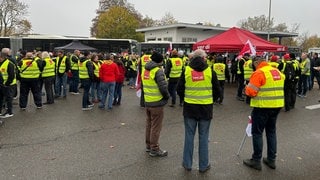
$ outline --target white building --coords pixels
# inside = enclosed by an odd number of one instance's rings
[[[210,26],[199,24],[178,23],[174,24],[161,26],[150,27],[138,29],[135,31],[139,32],[144,33],[145,37],[145,42],[152,41],[160,41],[181,42],[197,42],[208,38],[221,33],[229,29],[230,28],[224,27],[220,27]],[[281,39],[284,37],[294,37],[298,36],[298,33],[275,32],[269,32],[270,38],[279,38],[279,44],[281,44]],[[268,32],[260,31],[253,31],[251,32],[267,40]]]

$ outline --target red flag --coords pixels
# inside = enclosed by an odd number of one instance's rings
[[[245,53],[249,53],[251,55],[256,55],[256,51],[252,44],[250,40],[247,40],[246,44],[244,46],[240,52],[238,58],[238,59],[242,58]]]
[[[249,119],[248,124],[246,128],[246,132],[248,137],[251,137],[252,135],[252,120],[251,116],[248,116]]]
[[[139,97],[140,99],[141,95],[141,78],[139,70],[138,70],[135,84],[136,89],[136,93],[137,97]]]

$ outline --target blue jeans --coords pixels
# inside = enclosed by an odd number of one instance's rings
[[[69,91],[72,92],[78,93],[79,92],[78,88],[79,84],[79,71],[77,70],[71,70],[72,76],[70,80]]]
[[[271,160],[275,160],[276,156],[277,148],[276,125],[276,120],[281,108],[253,108],[251,115],[252,119],[252,136],[253,150],[252,159],[259,161],[260,161],[262,157],[263,143],[263,139],[262,135],[265,128],[266,131],[267,147],[267,158]]]
[[[302,95],[306,95],[306,93],[308,89],[308,79],[309,75],[301,75],[298,82],[298,94]]]
[[[136,76],[134,77],[130,77],[129,80],[129,86],[135,86],[136,80]]]
[[[122,89],[123,83],[116,83],[115,85],[114,98],[114,102],[118,103],[119,104],[120,104],[122,95]]]
[[[89,79],[81,79],[81,83],[83,87],[83,92],[84,90],[83,94],[82,103],[82,108],[87,108],[90,103],[91,105],[91,102],[89,100],[89,92],[91,85],[91,80]]]
[[[97,100],[95,99],[101,100],[101,93],[100,86],[100,82],[92,82],[91,87],[91,93],[90,93],[92,101]]]
[[[99,107],[100,108],[105,108],[105,103],[108,96],[108,100],[107,103],[108,109],[112,109],[112,105],[114,97],[115,82],[100,82],[101,94],[102,94],[101,101]]]
[[[199,142],[198,150],[199,154],[199,170],[205,170],[209,164],[208,142],[209,132],[211,120],[207,120],[203,119],[197,120],[192,118],[186,117],[184,117],[185,133],[185,138],[183,156],[183,163],[186,168],[191,168],[192,166],[193,158],[194,142],[194,138],[197,126],[198,126]]]
[[[66,97],[67,85],[67,75],[65,72],[62,76],[56,75],[55,90],[55,95],[57,96],[61,96],[61,88],[63,85],[63,92],[62,96],[65,97]]]
[[[172,99],[171,102],[171,104],[176,104],[176,96],[177,82],[170,82],[169,80],[168,86],[168,90]]]

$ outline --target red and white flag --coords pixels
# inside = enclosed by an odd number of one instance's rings
[[[254,56],[256,55],[256,51],[250,40],[247,40],[247,41],[242,49],[239,54],[238,59],[242,58],[245,53],[249,53],[252,57],[252,55]]]
[[[248,124],[246,128],[246,132],[248,137],[251,137],[252,135],[252,120],[251,116],[248,116],[249,122],[248,120]]]
[[[139,70],[138,70],[135,84],[136,89],[136,93],[137,97],[139,97],[140,99],[141,95],[141,78]]]

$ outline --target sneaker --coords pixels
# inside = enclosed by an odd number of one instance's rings
[[[151,150],[152,149],[147,147],[145,150],[145,152],[148,152],[148,154]]]
[[[200,174],[201,173],[204,173],[208,171],[211,167],[210,163],[205,169],[201,170],[199,169]]]
[[[84,111],[92,110],[92,107],[85,107],[87,108],[82,108],[83,112]]]
[[[237,100],[242,101],[246,100],[242,97],[237,97]]]
[[[243,164],[249,167],[257,170],[261,170],[262,169],[261,164],[261,162],[257,160],[251,159],[245,159],[247,160],[243,160]]]
[[[169,107],[175,107],[175,104],[170,104]]]
[[[13,113],[3,113],[5,114],[1,114],[0,117],[0,118],[4,118],[2,119],[7,118],[14,116],[13,115]]]
[[[270,160],[267,158],[263,158],[263,163],[267,165],[268,167],[272,169],[276,169],[275,160]]]
[[[164,157],[168,155],[168,152],[164,150],[158,149],[160,150],[151,150],[149,153],[150,156],[153,157]]]
[[[25,111],[27,109],[25,108],[20,108],[20,110]]]
[[[88,107],[90,108],[94,107],[94,104],[89,104]]]
[[[37,109],[42,109],[42,106],[37,106]]]

